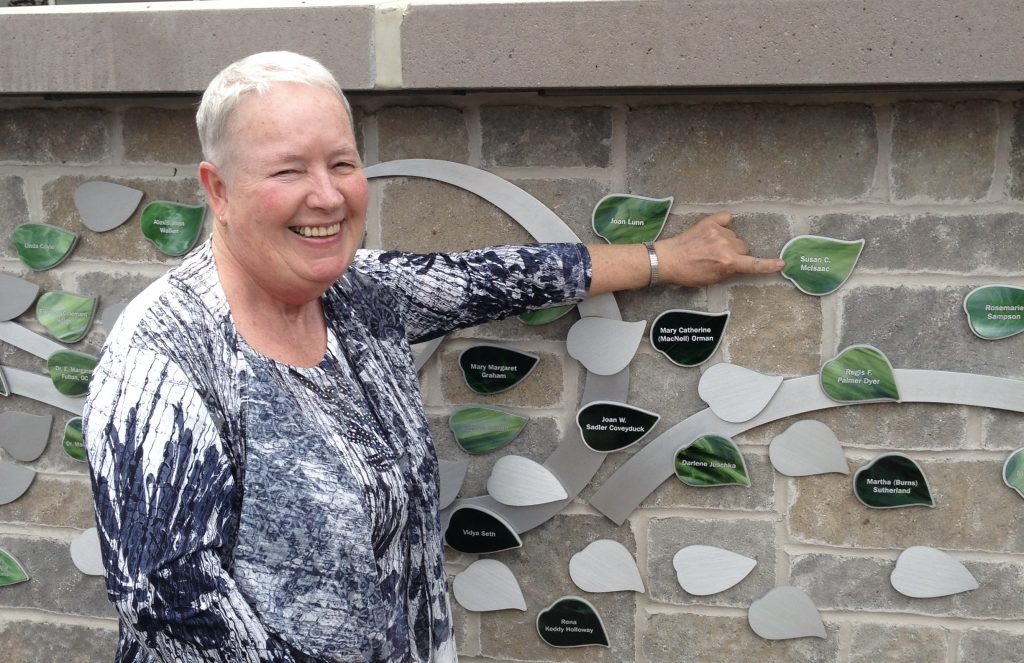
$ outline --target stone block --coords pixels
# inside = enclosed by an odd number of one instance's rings
[[[1010,146],[1009,165],[1010,169],[1008,181],[1009,196],[1016,200],[1024,200],[1024,102],[1019,101],[1014,104],[1013,121]]]
[[[117,304],[126,304],[132,300],[156,279],[152,275],[118,269],[113,270],[79,273],[75,275],[75,292],[85,295],[99,297],[98,305],[94,325],[102,327],[98,318],[106,307]]]
[[[788,106],[773,104],[725,104],[717,105],[658,105],[639,107],[629,112],[627,123],[627,180],[629,191],[652,196],[675,195],[677,201],[717,203],[756,200],[850,200],[864,197],[871,187],[877,155],[875,116],[870,106],[855,104],[836,104],[821,106]]]
[[[893,112],[892,153],[890,171],[893,198],[900,200],[912,199],[941,200],[979,200],[986,196],[993,179],[998,131],[998,103],[990,100],[967,100],[953,103],[933,101],[904,102],[896,104]]]
[[[518,223],[489,203],[475,195],[443,183],[418,179],[392,179],[382,185],[381,222],[383,247],[422,253],[442,251],[460,251],[495,245],[532,243],[530,236]]]
[[[601,199],[612,192],[607,183],[591,179],[578,179],[560,178],[558,179],[513,179],[512,182],[536,198],[558,216],[580,239],[584,243],[604,243],[605,241],[594,233],[592,222],[594,208]]]
[[[64,663],[97,663],[111,660],[117,650],[118,632],[115,623],[111,622],[109,628],[92,627],[80,625],[32,621],[0,621],[0,651],[4,651],[5,663],[39,663],[43,661],[60,661]]]
[[[844,214],[832,214],[810,219],[811,233],[849,240],[866,239],[865,245],[855,271],[904,272],[933,272],[955,274],[1021,274],[1024,270],[1016,248],[1024,241],[1024,216],[1014,213],[1000,214],[939,216],[931,214],[887,217],[868,217]]]
[[[494,395],[482,395],[472,391],[466,385],[458,360],[461,351],[443,351],[440,356],[442,368],[442,394],[445,400],[453,405],[484,404],[502,407],[551,407],[560,404],[563,390],[567,390],[571,393],[575,391],[575,384],[567,383],[564,377],[561,359],[558,355],[542,352],[532,352],[541,358],[531,373],[523,380],[512,388]]]
[[[697,387],[700,375],[697,369],[681,367],[674,364],[661,354],[645,349],[641,345],[641,350],[634,358],[629,367],[630,375],[629,404],[658,414],[662,417],[657,426],[649,435],[649,439],[659,435],[673,425],[706,407],[697,394]]]
[[[482,162],[485,167],[532,167],[545,166],[568,167],[604,167],[609,166],[612,130],[611,109],[598,107],[577,107],[563,108],[528,106],[484,106],[481,110],[482,140]]]
[[[378,148],[380,162],[400,159],[421,158],[437,159],[465,163],[469,161],[468,128],[462,109],[437,106],[414,106],[410,107],[387,107],[377,111]]]
[[[747,487],[736,485],[705,487],[701,488],[685,485],[673,473],[649,496],[641,504],[641,508],[695,508],[763,512],[774,509],[774,471],[767,457],[753,453],[748,449],[741,449],[751,485]]]
[[[1014,663],[1019,660],[1021,651],[1024,647],[1024,635],[1013,633],[981,628],[975,628],[962,633],[959,645],[959,656],[957,660],[964,662],[983,661],[987,663]]]
[[[915,458],[927,478],[936,507],[909,507],[886,509],[874,509],[864,506],[854,497],[851,478],[836,474],[803,477],[793,480],[788,520],[792,539],[797,542],[860,548],[902,549],[915,545],[927,545],[950,551],[1024,552],[1024,532],[1019,525],[1020,496],[1005,486],[1002,480],[1002,460],[949,462]],[[851,462],[851,476],[862,463]]]
[[[902,626],[891,624],[862,623],[853,625],[850,659],[850,663],[876,663],[880,661],[947,661],[947,633],[942,629],[919,626]]]
[[[33,525],[74,528],[84,530],[96,526],[90,483],[85,478],[71,479],[38,473],[29,488],[20,498],[0,508],[0,521],[6,524]],[[34,465],[29,465],[32,469],[36,469]]]
[[[708,605],[746,608],[776,585],[775,570],[776,554],[774,524],[768,521],[750,520],[703,520],[679,517],[651,519],[647,535],[648,596],[652,601],[677,605]],[[679,550],[692,544],[719,547],[757,560],[757,565],[740,583],[725,591],[710,596],[695,596],[684,591],[678,581],[673,559]]]
[[[542,464],[559,445],[561,438],[556,420],[548,417],[531,417],[515,440],[501,449],[485,455],[472,455],[465,452],[458,445],[448,425],[448,417],[430,417],[430,427],[434,438],[438,456],[448,460],[468,460],[470,464],[459,497],[473,497],[487,494],[487,484],[494,462],[502,456],[512,454],[528,458]]]
[[[871,344],[886,354],[894,368],[921,369],[971,373],[1012,378],[1024,378],[1024,335],[1019,335],[995,342],[981,339],[970,331],[961,303],[971,287],[871,286],[848,289],[840,298],[841,330],[837,347],[839,351],[853,344]]]
[[[796,661],[819,663],[836,663],[841,660],[839,650],[839,625],[826,622],[827,639],[813,637],[774,641],[762,639],[751,630],[745,616],[712,616],[697,614],[655,614],[650,617],[641,634],[640,651],[648,662],[693,661],[723,663],[792,663]]]
[[[618,592],[598,594],[586,593],[585,597],[597,610],[607,630],[610,648],[590,647],[575,649],[558,649],[549,646],[539,638],[536,628],[536,615],[559,598],[585,595],[569,578],[568,569],[569,558],[595,540],[610,539],[618,541],[635,553],[636,545],[629,528],[615,526],[603,517],[580,515],[558,515],[542,525],[523,534],[523,548],[495,554],[494,558],[508,565],[520,584],[527,604],[527,612],[510,610],[480,614],[482,656],[501,660],[558,661],[631,661],[634,657],[634,618],[637,596],[635,592]]]
[[[85,163],[100,161],[108,157],[112,118],[110,111],[97,108],[66,107],[62,108],[26,108],[0,109],[0,134],[6,137],[0,147],[0,161],[33,164],[52,164]]]
[[[614,294],[624,321],[646,320],[648,324],[641,347],[651,348],[649,341],[651,325],[659,315],[669,310],[678,309],[708,311],[706,291],[700,288],[687,288],[679,286],[663,285],[649,289],[645,288],[618,292]],[[689,370],[671,363],[664,355],[657,353],[659,357],[664,358],[667,365],[683,371]]]
[[[820,609],[904,613],[971,618],[1019,620],[1024,612],[1024,605],[1020,600],[1024,579],[1017,564],[1006,562],[991,562],[963,561],[965,565],[979,583],[979,589],[950,596],[924,599],[906,597],[891,587],[890,575],[895,565],[895,558],[857,557],[813,553],[793,557],[791,567],[791,584],[805,591]],[[927,658],[923,660],[943,660]]]
[[[820,298],[809,296],[792,287],[776,285],[766,287],[743,285],[729,287],[730,303],[730,316],[723,343],[728,361],[752,370],[771,375],[799,376],[817,373],[820,366],[820,339],[822,332],[822,314]]]
[[[0,536],[0,545],[20,560],[30,576],[30,581],[6,587],[0,594],[0,608],[26,608],[61,614],[108,618],[117,617],[108,599],[103,577],[83,575],[74,565],[70,555],[70,543],[66,541],[9,535]]]
[[[43,189],[43,204],[44,222],[70,230],[79,234],[79,242],[68,260],[87,259],[121,262],[177,263],[181,259],[163,255],[142,233],[140,227],[141,215],[147,204],[156,201],[168,201],[191,205],[206,203],[199,181],[193,178],[174,179],[152,178],[90,178],[79,176],[63,176],[44,184]],[[82,183],[98,179],[110,181],[143,191],[144,195],[139,205],[129,219],[116,229],[103,233],[93,233],[84,227],[73,201],[73,193]],[[208,215],[203,234],[199,242],[209,233],[212,222],[212,215]]]
[[[0,257],[15,257],[17,253],[9,240],[11,234],[18,225],[30,222],[24,188],[24,183],[21,177],[12,175],[0,177],[0,232],[6,241],[0,242]]]
[[[196,127],[196,107],[178,108],[134,107],[125,110],[123,120],[124,157],[127,162],[185,164],[193,169],[203,158]]]
[[[1024,447],[1024,415],[1014,412],[990,410],[985,413],[983,420],[982,446],[987,449],[991,449],[1011,451]]]

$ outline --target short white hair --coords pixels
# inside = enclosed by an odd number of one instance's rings
[[[334,76],[320,63],[313,58],[287,51],[272,51],[254,54],[230,64],[215,76],[204,92],[196,116],[196,122],[204,159],[222,168],[227,168],[228,148],[228,126],[231,115],[241,98],[250,93],[265,94],[274,83],[297,83],[323,88],[335,94],[342,103],[352,126],[352,114],[350,105]]]

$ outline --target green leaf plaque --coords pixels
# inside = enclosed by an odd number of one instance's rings
[[[869,345],[853,345],[842,351],[838,356],[824,364],[820,373],[820,381],[822,388],[828,397],[838,402],[900,401],[900,396],[891,364],[881,351]]]
[[[10,553],[2,548],[0,548],[0,587],[17,584],[23,582],[28,581],[29,577],[23,565]]]
[[[546,324],[554,321],[568,314],[575,306],[575,303],[559,306],[531,311],[519,315],[518,318],[523,324],[530,326],[536,326]]]
[[[82,339],[90,328],[96,308],[96,298],[82,296],[70,293],[57,291],[45,293],[39,297],[36,307],[36,318],[52,336],[65,343],[73,343]]]
[[[879,455],[856,472],[854,476],[854,490],[856,498],[868,507],[877,508],[894,508],[908,506],[934,506],[928,483],[923,472],[914,460],[903,454],[894,452]]]
[[[512,441],[521,432],[528,418],[495,408],[481,407],[464,407],[454,412],[449,419],[449,425],[460,447],[468,453],[476,455],[489,453],[503,447]]]
[[[676,309],[662,312],[651,325],[650,338],[651,345],[677,365],[688,367],[698,366],[711,358],[721,342],[729,317],[729,311],[718,314],[696,311]]]
[[[81,396],[86,394],[92,374],[97,362],[96,358],[81,352],[66,350],[57,352],[50,356],[47,363],[47,368],[54,386],[58,392],[68,396]]]
[[[84,442],[81,417],[75,417],[68,421],[64,430],[62,442],[62,447],[65,453],[74,460],[82,462],[87,462],[87,457]]]
[[[794,283],[798,289],[807,294],[820,296],[829,294],[837,290],[847,279],[852,272],[864,246],[865,240],[847,241],[817,236],[804,235],[794,238],[787,243],[782,250],[780,257],[785,263],[782,273],[784,277]]]
[[[460,552],[472,554],[486,554],[521,547],[523,542],[513,528],[498,515],[479,507],[465,505],[454,509],[444,534],[444,540],[452,548]]]
[[[607,401],[595,401],[578,410],[576,421],[585,445],[594,451],[602,453],[614,452],[628,447],[638,442],[650,432],[660,419],[660,415],[622,403]]]
[[[26,266],[35,271],[40,271],[52,268],[59,264],[68,257],[78,241],[78,235],[65,229],[45,224],[39,224],[29,223],[18,226],[12,234],[12,241],[21,260]]]
[[[604,197],[595,206],[592,217],[592,223],[594,232],[612,244],[633,244],[656,240],[664,226],[673,202],[672,197],[658,199],[626,194],[613,194]]]
[[[489,345],[479,345],[468,348],[460,355],[459,363],[468,387],[476,393],[488,395],[498,393],[511,388],[526,378],[535,367],[539,360],[537,356],[502,347]]]
[[[179,256],[185,254],[194,246],[200,235],[206,211],[206,205],[186,205],[164,201],[156,201],[146,205],[141,217],[141,226],[143,234],[149,240],[162,252],[171,256]]]
[[[697,438],[691,443],[679,449],[675,457],[675,474],[685,484],[696,487],[704,487],[722,485],[750,485],[747,469],[743,458],[735,444],[729,438],[713,434],[708,434]]]
[[[1004,464],[1003,471],[1003,479],[1007,486],[1013,489],[1024,498],[1024,448],[1012,452]]]
[[[972,332],[981,338],[988,340],[995,340],[1009,337],[1024,331],[1024,288],[1005,285],[988,285],[973,290],[965,298],[963,306]]]
[[[564,648],[596,645],[608,647],[609,643],[602,620],[593,605],[580,597],[570,596],[558,599],[547,608],[539,612],[537,618],[537,626],[538,634],[544,642],[554,647]]]

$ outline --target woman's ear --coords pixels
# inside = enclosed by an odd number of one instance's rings
[[[226,217],[228,196],[226,180],[218,167],[210,162],[203,161],[199,164],[198,171],[199,179],[205,191],[210,205],[214,213],[214,219],[219,223],[224,221]]]

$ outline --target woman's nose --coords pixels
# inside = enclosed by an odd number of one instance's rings
[[[308,203],[311,208],[329,210],[335,209],[342,205],[345,200],[336,181],[327,170],[315,172],[313,176],[312,189],[308,198]]]

